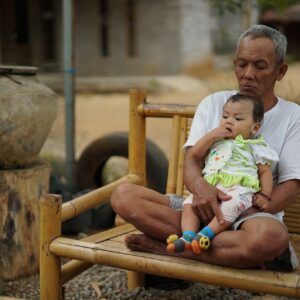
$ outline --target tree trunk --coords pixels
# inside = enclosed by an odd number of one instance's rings
[[[32,166],[25,169],[7,170],[0,170],[0,278],[5,279],[12,279],[36,273],[39,265],[39,196],[48,192],[49,186],[50,167],[48,163],[39,161],[34,163]]]

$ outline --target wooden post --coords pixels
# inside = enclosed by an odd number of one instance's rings
[[[130,109],[129,140],[129,174],[136,174],[141,178],[142,182],[141,184],[146,185],[146,180],[145,176],[146,172],[146,141],[145,143],[146,135],[146,131],[145,116],[138,112],[138,106],[144,102],[145,102],[147,94],[145,90],[140,90],[134,89],[130,91]]]
[[[176,189],[176,194],[181,195],[183,194],[183,177],[184,157],[184,152],[182,148],[185,143],[186,139],[187,129],[187,118],[183,117],[182,117],[180,121],[180,129],[179,146],[179,150],[178,148],[179,153],[178,158],[178,168],[177,172],[178,172],[177,178]]]
[[[61,205],[62,201],[61,196],[57,195],[48,194],[41,197],[40,204],[40,300],[57,300],[62,299],[61,284],[61,275],[60,258],[50,253],[49,246],[52,240],[61,235]]]
[[[145,102],[147,94],[145,90],[140,90],[134,89],[130,91],[130,113],[129,136],[129,173],[138,175],[141,179],[143,185],[146,185],[146,141],[145,143],[146,135],[146,131],[145,116],[138,112],[138,106],[144,102]],[[128,289],[131,290],[144,285],[144,274],[131,271],[128,271]]]
[[[38,245],[39,227],[39,199],[41,195],[48,192],[49,186],[50,169],[48,163],[40,161],[35,163],[30,167],[21,169],[4,170],[0,170],[0,205],[1,209],[0,216],[0,278],[7,280],[12,280],[17,278],[34,274],[38,272],[39,262],[39,249]]]
[[[178,153],[179,141],[180,117],[178,116],[174,116],[172,121],[172,134],[170,152],[170,157],[168,171],[168,175],[166,192],[169,193],[176,193],[176,188],[178,168]]]

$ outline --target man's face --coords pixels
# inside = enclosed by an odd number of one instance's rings
[[[276,65],[276,57],[274,47],[272,41],[266,38],[261,38],[251,39],[247,37],[241,41],[234,60],[235,72],[239,85],[239,89],[242,94],[256,96],[265,100],[272,99],[274,96],[274,87],[276,80],[281,80],[285,73],[282,74],[282,67]]]

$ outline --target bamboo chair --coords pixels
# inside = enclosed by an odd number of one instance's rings
[[[145,176],[145,140],[146,118],[151,117],[169,118],[172,120],[171,147],[167,188],[167,192],[171,193],[184,194],[182,172],[184,160],[182,146],[186,139],[190,121],[195,111],[195,106],[183,105],[162,105],[146,103],[146,92],[141,90],[130,90],[130,125],[129,148],[129,174],[117,181],[73,200],[63,204],[59,195],[48,194],[41,197],[40,206],[40,294],[42,300],[49,299],[57,300],[62,298],[62,285],[94,264],[100,264],[128,270],[128,288],[132,289],[143,284],[143,273],[156,275],[234,288],[300,298],[300,270],[290,273],[256,270],[242,270],[212,265],[188,259],[132,251],[128,250],[124,244],[124,236],[137,230],[131,225],[126,223],[103,232],[78,240],[61,236],[61,222],[71,218],[97,205],[109,197],[114,188],[121,182],[130,182],[143,185],[146,181]],[[291,239],[299,258],[300,250],[300,194],[295,202],[287,209],[285,220],[291,234]],[[60,257],[71,258],[69,262],[61,266]]]

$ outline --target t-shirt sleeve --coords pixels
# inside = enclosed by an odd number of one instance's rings
[[[300,113],[298,109],[298,113],[293,116],[293,122],[289,123],[291,124],[287,129],[286,137],[285,138],[281,152],[279,156],[280,157],[278,167],[278,183],[293,179],[297,179],[300,180],[300,160],[299,156],[300,146]]]
[[[211,97],[210,95],[206,97],[202,100],[202,101],[197,108],[191,126],[188,138],[186,142],[183,147],[185,149],[196,144],[196,142],[208,132],[207,124],[206,119],[207,121],[207,106],[209,101],[211,101]]]

